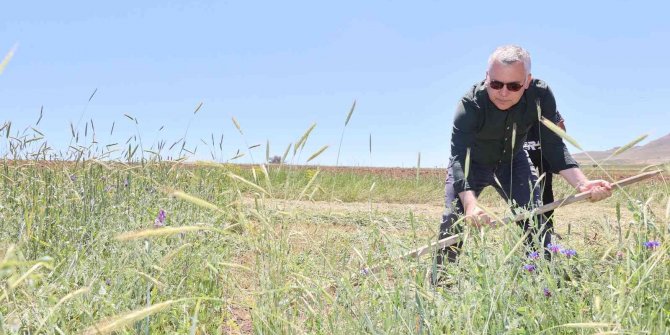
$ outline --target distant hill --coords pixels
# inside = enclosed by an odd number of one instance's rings
[[[666,135],[641,146],[636,146],[608,160],[606,164],[637,165],[656,164],[661,163],[670,162],[670,133]],[[588,151],[587,153],[597,161],[601,161],[610,155],[619,148],[617,147],[604,151]],[[580,163],[590,164],[592,162],[585,153],[579,153],[572,156]]]

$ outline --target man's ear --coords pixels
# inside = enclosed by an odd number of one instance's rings
[[[532,79],[532,74],[529,73],[527,76],[525,86],[524,84],[524,89],[527,89],[529,86]]]

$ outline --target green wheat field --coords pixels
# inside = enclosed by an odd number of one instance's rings
[[[154,153],[141,158],[134,142],[116,159],[94,157],[106,145],[94,144],[74,152],[71,160],[45,159],[43,140],[36,134],[17,136],[6,121],[0,146],[5,150],[0,169],[0,334],[95,334],[99,333],[142,334],[446,334],[662,334],[670,332],[670,273],[668,229],[669,193],[667,170],[658,177],[625,188],[604,202],[576,204],[556,211],[557,231],[561,238],[553,260],[529,259],[522,243],[523,231],[513,224],[497,229],[466,229],[464,253],[457,264],[449,265],[446,283],[433,288],[427,278],[434,258],[397,259],[404,253],[436,240],[442,204],[445,170],[416,169],[407,173],[310,166],[308,161],[323,150],[297,162],[312,127],[281,157],[296,164],[247,164],[169,161]],[[638,173],[640,168],[596,168],[587,169],[587,174],[618,178]],[[507,215],[504,203],[488,191],[481,200],[501,217]],[[557,183],[557,197],[573,194],[566,184]],[[364,276],[364,269],[382,264],[376,271]],[[74,149],[85,147],[74,133]]]
[[[358,169],[314,166],[309,163],[330,147],[304,153],[313,125],[279,156],[271,157],[269,141],[263,158],[258,153],[263,147],[218,154],[232,158],[201,162],[188,158],[195,150],[183,140],[144,148],[139,132],[123,143],[97,143],[93,120],[82,127],[71,126],[71,144],[65,153],[52,149],[38,128],[39,120],[33,125],[20,127],[4,120],[0,132],[0,334],[529,334],[670,334],[670,285],[669,238],[670,194],[668,165],[645,167],[618,167],[599,164],[585,169],[588,176],[616,180],[648,170],[662,170],[659,176],[616,191],[612,198],[596,203],[583,202],[558,209],[555,214],[557,235],[551,260],[530,257],[523,244],[524,232],[515,225],[486,229],[464,228],[465,247],[458,263],[449,265],[440,285],[432,286],[429,279],[434,253],[418,258],[400,258],[404,253],[435,241],[441,215],[445,170],[420,168],[420,154],[415,169]],[[480,200],[500,218],[509,216],[505,204],[488,189]],[[260,164],[232,164],[253,149]],[[556,182],[557,199],[574,194],[565,182]],[[354,104],[345,119],[342,137],[354,110]],[[245,136],[238,121],[232,120],[240,136]],[[218,146],[212,134],[211,151]],[[126,122],[138,122],[128,114]]]

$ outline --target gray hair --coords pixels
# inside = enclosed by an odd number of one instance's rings
[[[488,62],[489,69],[493,63],[497,61],[507,65],[512,64],[519,61],[523,62],[526,74],[530,74],[531,68],[531,60],[530,55],[528,51],[519,46],[515,45],[506,45],[496,48],[495,50],[490,56]]]

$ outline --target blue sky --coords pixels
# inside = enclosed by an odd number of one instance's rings
[[[331,148],[310,163],[334,166],[345,118],[354,99],[358,105],[345,131],[339,165],[416,166],[419,151],[422,167],[445,167],[448,161],[451,124],[456,103],[469,86],[484,77],[488,55],[498,45],[514,43],[527,47],[533,58],[533,75],[548,82],[557,98],[559,109],[566,119],[568,130],[586,150],[601,150],[626,143],[646,132],[653,139],[669,133],[670,114],[666,100],[670,95],[670,22],[666,2],[600,1],[527,2],[349,1],[322,3],[311,1],[181,1],[47,2],[5,2],[0,13],[0,52],[3,56],[17,42],[18,50],[0,78],[0,122],[12,121],[14,129],[21,131],[37,122],[42,105],[45,115],[37,127],[54,148],[65,149],[70,142],[70,121],[83,133],[87,121],[93,119],[98,143],[124,143],[130,135],[139,134],[146,150],[163,138],[168,146],[186,134],[188,149],[198,146],[197,159],[212,159],[210,149],[203,142],[216,141],[215,159],[223,162],[256,143],[262,146],[251,150],[255,163],[264,160],[266,140],[272,155],[279,155],[313,123],[317,124],[297,162],[301,162],[325,144]],[[237,118],[245,135],[239,135],[230,118]],[[123,115],[137,117],[137,126]],[[223,133],[223,152],[217,149]],[[194,116],[193,111],[202,102],[202,108]],[[239,161],[250,162],[249,153]],[[8,147],[3,137],[0,149]]]

